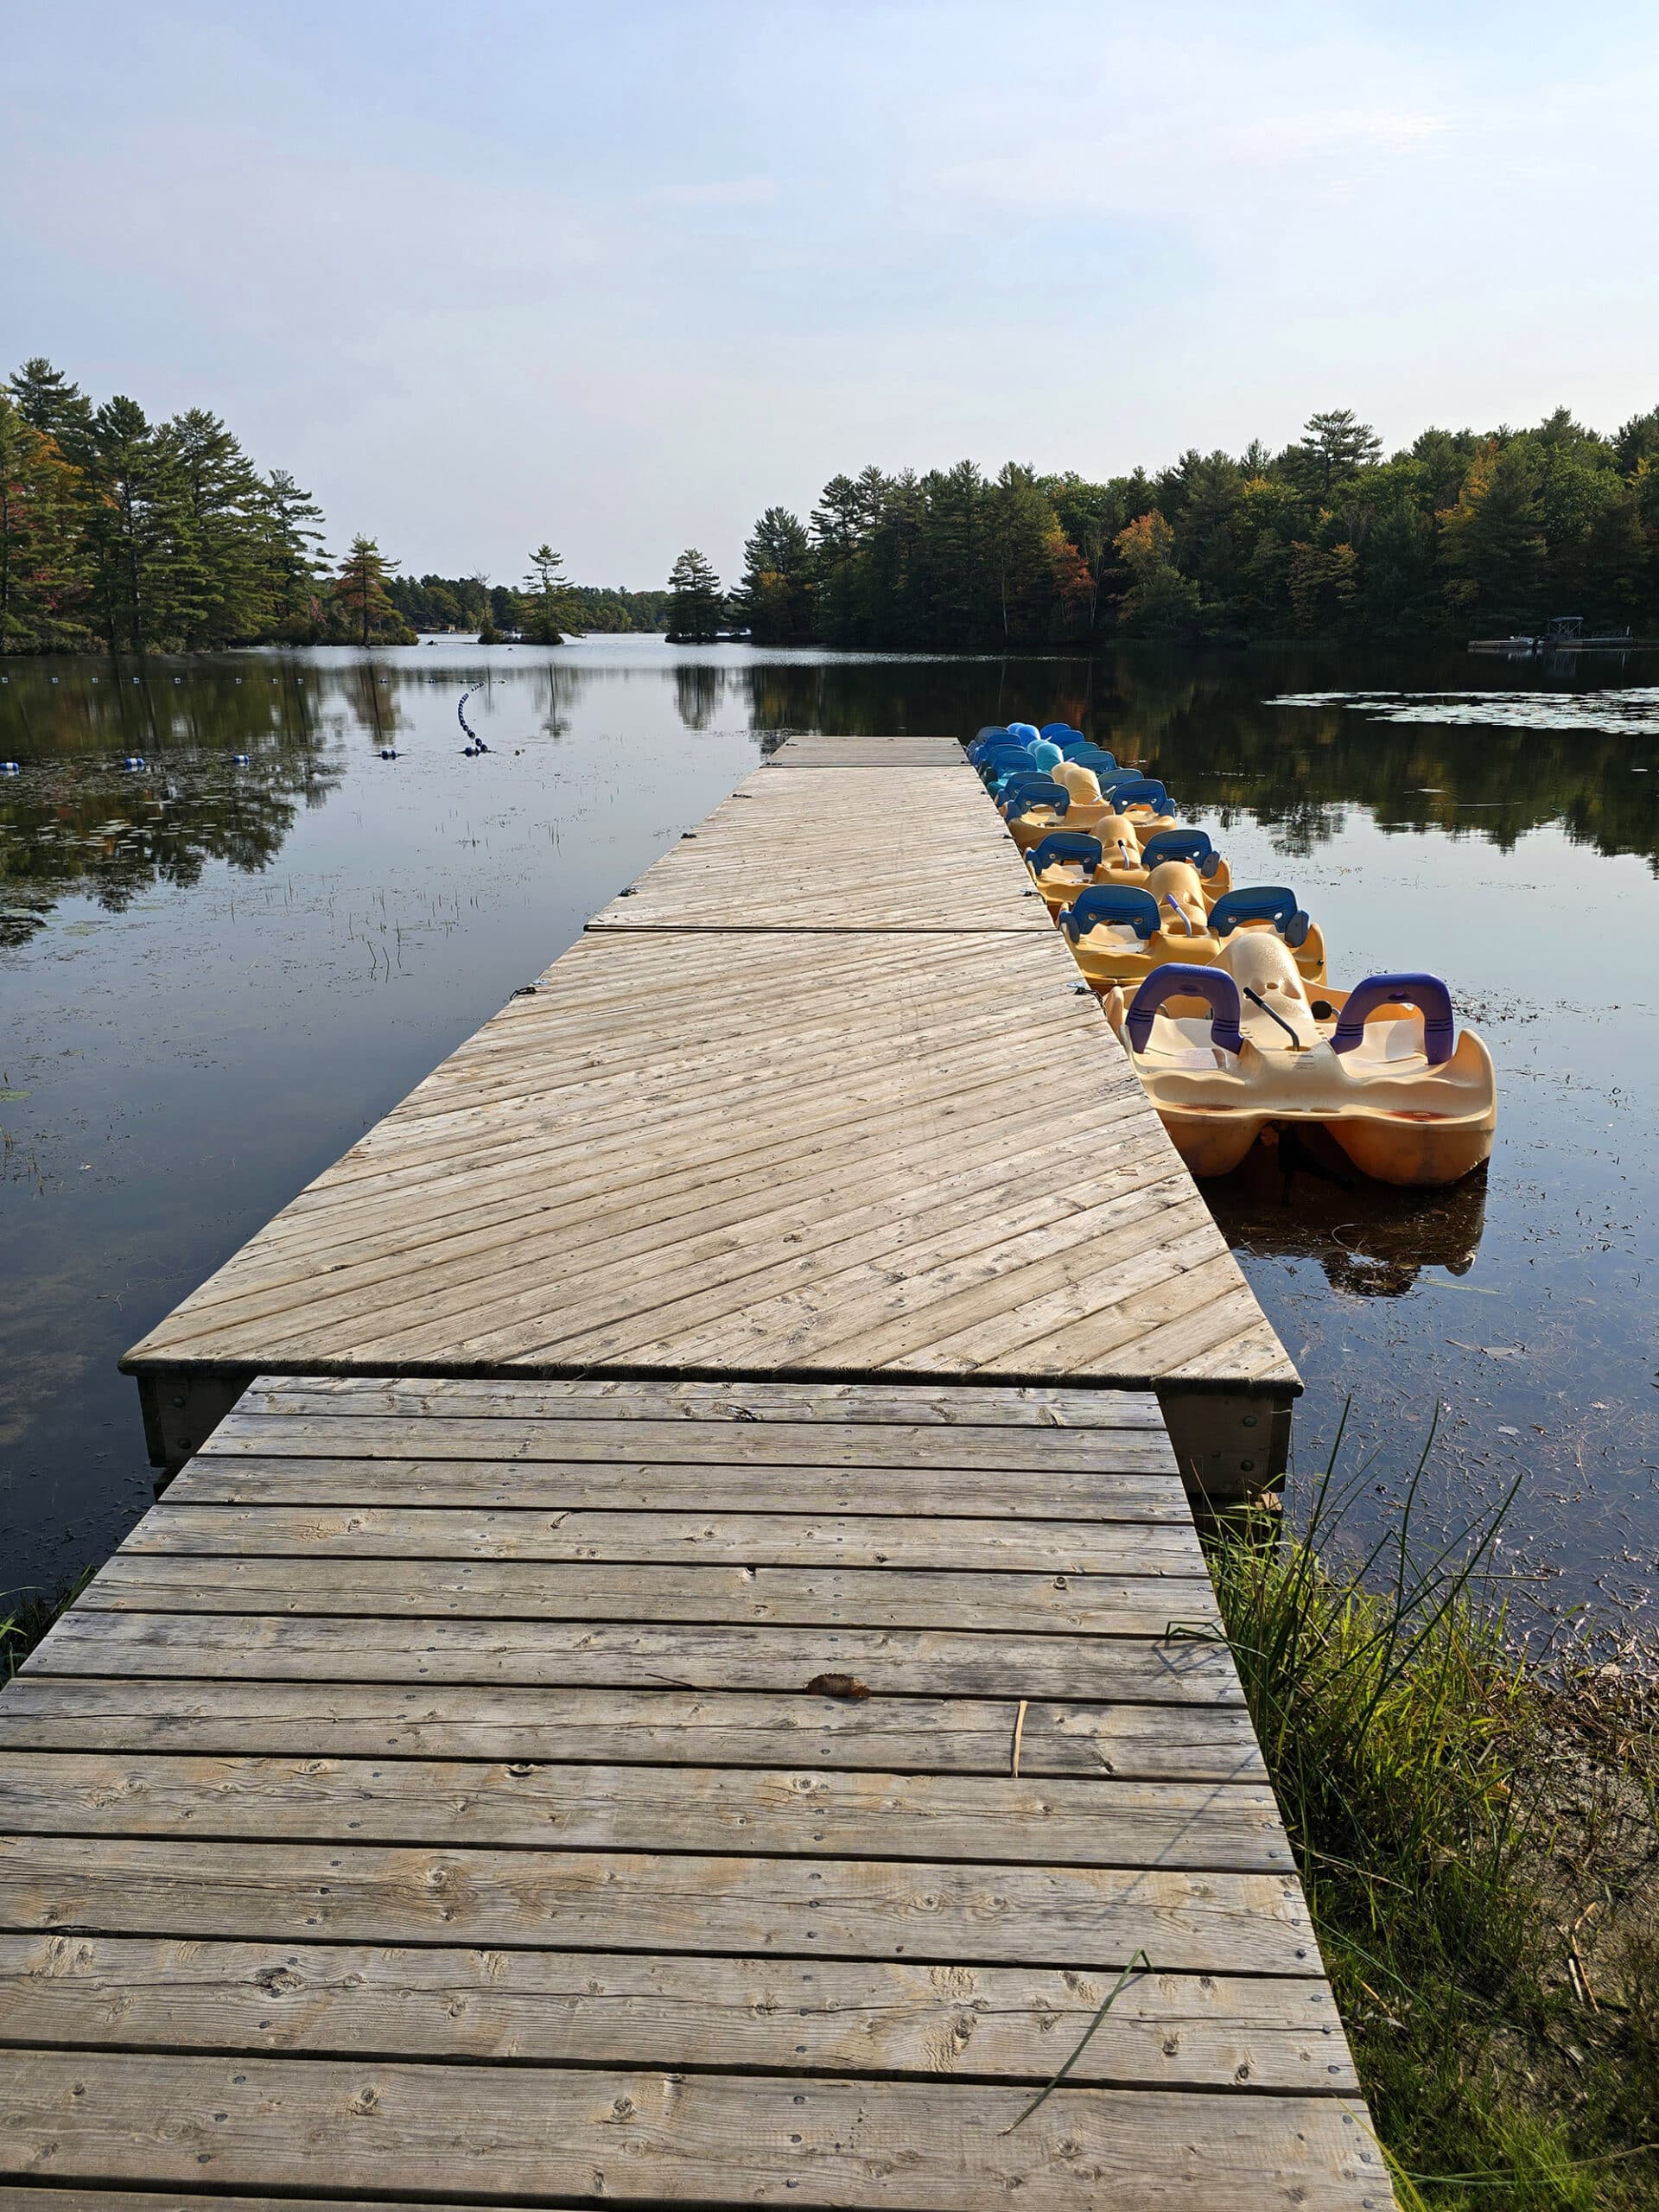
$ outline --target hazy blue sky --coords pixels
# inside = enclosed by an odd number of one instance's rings
[[[0,0],[0,368],[44,351],[99,397],[126,389],[155,414],[200,401],[223,412],[262,463],[289,466],[324,502],[335,545],[362,528],[411,567],[519,577],[527,550],[549,536],[581,579],[655,584],[689,541],[734,575],[752,518],[773,499],[804,511],[834,471],[1013,458],[1102,475],[1180,450],[1286,440],[1314,407],[1352,404],[1393,443],[1424,425],[1532,420],[1559,400],[1604,427],[1659,401],[1659,6],[1464,4],[747,4],[747,0],[472,5]]]

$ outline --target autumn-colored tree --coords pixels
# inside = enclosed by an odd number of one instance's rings
[[[1091,567],[1057,520],[1045,534],[1045,551],[1050,580],[1069,627],[1091,624],[1096,594],[1096,579]]]
[[[1134,581],[1119,609],[1119,626],[1129,636],[1172,638],[1189,632],[1199,618],[1201,603],[1198,587],[1179,571],[1174,561],[1175,531],[1166,518],[1155,508],[1127,524],[1113,542],[1119,560],[1130,572]]]
[[[26,652],[84,645],[90,638],[84,613],[89,594],[89,570],[82,528],[80,474],[64,458],[54,438],[35,429],[0,387],[0,652]]]
[[[1287,582],[1295,626],[1304,633],[1327,632],[1342,626],[1356,593],[1357,563],[1354,547],[1346,542],[1329,545],[1298,540],[1292,543]]]

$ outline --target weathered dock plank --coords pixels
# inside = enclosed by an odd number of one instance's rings
[[[789,736],[771,757],[771,765],[779,766],[913,768],[961,765],[963,753],[959,741],[950,736],[900,734],[858,736],[826,736],[821,734],[804,733]]]
[[[247,1382],[258,1370],[321,1375],[747,1375],[1236,1390],[1262,1398],[1264,1425],[1297,1379],[1091,998],[1075,996],[1065,950],[1045,921],[1040,932],[909,938],[877,931],[841,938],[627,931],[587,938],[324,1175],[130,1353],[159,1431],[193,1375]]]
[[[1154,1397],[1050,1389],[810,1387],[496,1378],[461,1387],[392,1375],[351,1381],[264,1376],[0,1696],[0,2171],[98,2202],[100,2192],[327,2188],[360,2201],[584,2202],[593,2195],[734,2206],[798,2178],[822,2206],[889,2203],[979,2206],[994,2154],[1037,2187],[1033,2156],[1102,2203],[1198,2203],[1201,2175],[1229,2177],[1230,2203],[1383,2207],[1387,2189]],[[498,1488],[554,1482],[603,1510],[447,1500],[487,1445]],[[1129,1977],[1063,2089],[1014,2129],[1127,1971]],[[659,1484],[710,1484],[718,1506],[662,1508]],[[332,1503],[305,1503],[289,1489],[321,1468]],[[423,1502],[386,1504],[389,1468]]]
[[[590,930],[775,930],[842,934],[875,928],[903,933],[1039,932],[1051,925],[1018,854],[957,747],[955,765],[910,766],[901,776],[890,766],[828,765],[820,749],[788,757],[789,774],[758,770],[705,820],[592,919]]]
[[[951,741],[798,737],[131,1353],[156,1457],[183,1470],[0,1698],[0,2212],[276,2204],[755,2204],[964,2212],[1016,2190],[1033,2206],[1383,2209],[1391,2200],[1194,1529],[1186,1487],[1243,1487],[1268,1475],[1295,1376]],[[1065,2086],[1020,2117],[1075,2052]]]
[[[796,2178],[824,2206],[888,2202],[880,2173],[902,2170],[902,2203],[970,2208],[1058,2168],[1095,2203],[1199,2203],[1201,2174],[1228,2176],[1230,2204],[1387,2206],[1387,2188],[1292,1866],[1151,1395],[831,1387],[746,1380],[741,1389],[493,1378],[488,1386],[265,1376],[0,1696],[0,2166],[21,2209],[41,2180],[99,2204],[103,2192],[327,2188],[353,2201],[582,2201],[604,2171],[604,2196],[726,2206]],[[564,1555],[480,1560],[480,1517],[452,1506],[384,1506],[385,1468],[423,1465],[439,1494],[485,1424],[515,1440],[506,1483],[551,1466],[714,1478],[728,1486],[727,1544],[701,1548],[716,1515],[665,1519],[645,1489]],[[1009,2133],[1142,1952],[1066,2086]],[[786,1567],[845,1521],[865,1531],[855,1566]],[[681,2109],[724,2098],[733,2145],[683,2135]],[[308,1466],[328,1466],[330,1509],[278,1500]],[[646,2094],[661,2130],[661,2165],[627,2146]],[[842,2160],[838,2125],[906,2148]],[[238,1442],[277,1430],[290,1449],[248,1459]],[[822,1503],[876,1484],[855,1522]],[[270,1502],[245,1502],[233,1478],[262,1468]],[[761,2173],[774,2105],[791,2141]],[[563,1510],[490,1509],[556,1531]]]

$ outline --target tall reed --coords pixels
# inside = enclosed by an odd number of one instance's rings
[[[1531,1660],[1514,1634],[1491,1561],[1513,1490],[1443,1541],[1421,1539],[1420,1510],[1435,1441],[1432,1426],[1391,1528],[1365,1546],[1349,1540],[1371,1463],[1341,1474],[1342,1429],[1294,1535],[1281,1539],[1266,1514],[1214,1538],[1210,1558],[1222,1611],[1372,2109],[1405,2204],[1499,2203],[1517,2212],[1658,2205],[1659,2082],[1659,1955],[1654,1894],[1654,1740],[1650,1717],[1603,1741],[1611,1757],[1590,1766],[1574,1735],[1572,1688]],[[1591,1988],[1577,1936],[1588,1910],[1598,1913],[1599,1994]]]

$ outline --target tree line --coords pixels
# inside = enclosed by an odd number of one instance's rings
[[[1097,646],[1118,638],[1232,642],[1300,638],[1404,640],[1535,631],[1551,614],[1576,613],[1592,629],[1659,635],[1659,407],[1601,436],[1560,408],[1532,429],[1427,430],[1392,456],[1349,409],[1317,413],[1283,451],[1188,452],[1166,468],[1096,480],[1008,463],[991,477],[969,461],[946,470],[834,476],[805,522],[779,505],[766,509],[747,542],[741,583],[728,595],[700,550],[682,552],[663,591],[575,586],[545,542],[518,586],[472,577],[404,576],[374,539],[359,535],[337,561],[324,556],[321,512],[289,473],[258,470],[220,418],[198,407],[157,423],[123,395],[97,404],[48,361],[34,358],[0,386],[0,652],[202,651],[248,642],[397,644],[428,628],[553,644],[572,630],[666,630],[671,639],[701,643],[736,627],[760,642],[922,651]]]
[[[359,535],[336,561],[325,556],[322,512],[288,471],[258,469],[220,417],[200,407],[155,423],[127,396],[96,403],[46,359],[34,357],[0,385],[0,653],[105,649],[115,653],[207,651],[250,643],[412,644],[417,627],[476,632],[485,643],[509,635],[555,645],[570,630],[661,629],[668,619],[669,594],[573,585],[547,543],[532,553],[521,586],[491,584],[486,576],[405,578],[373,538]]]
[[[1601,436],[1560,408],[1533,429],[1428,430],[1387,458],[1376,432],[1345,408],[1313,415],[1300,438],[1276,454],[1256,442],[1240,455],[1190,450],[1166,468],[1096,480],[1007,464],[992,478],[969,461],[946,470],[834,476],[806,522],[779,505],[766,510],[746,543],[743,576],[725,612],[758,642],[922,650],[1095,645],[1119,637],[1229,642],[1304,638],[1402,640],[1534,632],[1553,614],[1582,615],[1588,628],[1659,635],[1659,407]]]
[[[529,636],[538,626],[540,589],[534,579],[524,590],[490,582],[482,575],[448,577],[427,573],[417,579],[392,575],[387,582],[388,596],[404,622],[416,631],[479,632],[493,628],[499,636]],[[569,632],[661,632],[667,627],[671,594],[666,589],[636,591],[620,587],[585,586],[563,582],[556,587],[560,626]]]

